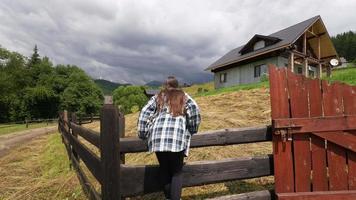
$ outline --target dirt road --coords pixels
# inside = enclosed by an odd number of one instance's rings
[[[0,157],[1,157],[11,150],[13,148],[19,145],[29,141],[34,138],[43,135],[54,132],[57,130],[57,126],[48,126],[50,127],[39,128],[22,131],[4,135],[5,136],[0,136]]]

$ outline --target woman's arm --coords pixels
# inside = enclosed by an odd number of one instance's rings
[[[186,104],[186,111],[187,127],[188,131],[192,134],[194,134],[198,132],[198,130],[201,120],[200,111],[198,106],[196,102],[188,95],[186,95],[187,99]]]
[[[147,138],[148,130],[147,124],[150,117],[153,116],[156,110],[156,96],[153,96],[148,102],[142,109],[139,116],[137,124],[138,130],[138,137],[142,139],[146,139]]]

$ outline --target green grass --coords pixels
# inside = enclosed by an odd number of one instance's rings
[[[332,82],[339,81],[348,84],[352,85],[356,85],[356,68],[354,67],[352,68],[350,67],[342,69],[334,70],[333,69],[331,77],[329,78],[326,77],[325,79],[330,81]]]
[[[197,93],[194,95],[195,97],[206,96],[215,95],[223,93],[238,91],[243,90],[249,90],[259,88],[268,88],[269,86],[269,82],[267,81],[262,82],[254,83],[244,84],[228,87],[211,90],[204,92]]]
[[[47,126],[47,123],[33,123],[28,125],[30,126],[27,128],[26,129],[26,124],[0,124],[0,135],[3,135],[15,132],[27,130],[49,126],[53,126],[57,124],[55,123],[49,123]]]

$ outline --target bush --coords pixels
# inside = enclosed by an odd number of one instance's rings
[[[267,75],[266,73],[264,74],[260,77],[260,82],[264,82],[269,81],[268,73]]]
[[[148,99],[144,92],[145,88],[141,86],[121,86],[119,87],[113,91],[113,100],[115,105],[117,105],[120,110],[126,114],[134,112],[141,110],[144,105],[146,104]]]

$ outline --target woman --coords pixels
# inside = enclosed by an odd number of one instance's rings
[[[181,198],[182,184],[182,176],[183,158],[188,155],[191,137],[193,134],[197,133],[199,125],[201,120],[198,106],[194,100],[187,94],[178,88],[178,81],[171,75],[165,82],[161,91],[156,95],[151,98],[141,111],[138,121],[138,136],[142,139],[148,141],[149,152],[155,152],[157,158],[160,165],[160,182],[164,192],[166,199],[177,200]]]

